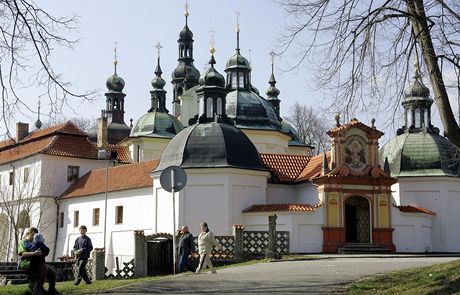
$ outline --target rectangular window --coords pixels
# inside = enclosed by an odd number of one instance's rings
[[[64,212],[59,212],[59,227],[62,228],[64,227]]]
[[[99,224],[100,213],[100,209],[98,208],[94,208],[93,211],[93,226],[98,226]]]
[[[79,211],[74,211],[74,227],[78,227],[79,223]]]
[[[122,224],[123,222],[123,206],[116,206],[115,219],[115,224]]]
[[[29,169],[27,166],[25,169],[24,167],[23,178],[23,182],[26,183],[28,182],[29,176]]]
[[[14,173],[14,171],[13,171],[9,173],[9,184],[10,186],[14,184],[14,176],[15,178]]]
[[[68,182],[72,182],[78,179],[79,175],[79,166],[68,166],[67,180]]]

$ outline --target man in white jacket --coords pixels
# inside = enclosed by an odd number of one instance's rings
[[[214,234],[210,231],[206,222],[200,223],[201,231],[198,237],[198,252],[200,256],[200,260],[197,268],[195,273],[199,273],[203,268],[208,267],[211,271],[212,274],[216,273],[211,261],[210,257],[212,250],[213,246],[218,248],[222,248],[220,244],[216,240]]]

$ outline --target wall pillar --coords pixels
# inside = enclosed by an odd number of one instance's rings
[[[377,245],[383,246],[389,250],[391,252],[396,252],[396,248],[393,242],[392,237],[393,228],[373,228],[372,233],[373,243]]]
[[[135,278],[144,277],[147,275],[147,270],[146,266],[147,266],[146,244],[144,232],[143,230],[136,230],[138,231],[134,231],[134,276]]]
[[[244,226],[242,225],[237,224],[233,225],[234,247],[234,260],[240,261],[244,260],[243,243],[243,236]]]
[[[91,252],[91,256],[93,260],[93,271],[92,269],[93,276],[93,280],[101,280],[105,278],[106,267],[105,266],[105,249],[103,248],[96,248]]]
[[[276,221],[277,217],[275,213],[274,215],[272,215],[268,216],[269,220],[268,239],[268,248],[266,252],[266,258],[270,258],[279,259],[281,258],[279,253],[277,253],[276,248]]]
[[[346,241],[345,228],[341,227],[322,227],[323,233],[323,253],[337,253],[338,249],[344,245],[345,245]]]

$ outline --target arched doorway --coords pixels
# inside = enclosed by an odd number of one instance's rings
[[[347,243],[370,243],[370,206],[368,201],[365,197],[357,196],[352,196],[347,198],[345,202],[345,216],[346,238]]]

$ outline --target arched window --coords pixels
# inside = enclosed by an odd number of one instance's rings
[[[234,71],[231,75],[231,87],[235,88],[236,86],[237,88],[237,76],[235,72]]]
[[[17,223],[19,228],[29,228],[30,226],[30,218],[28,212],[25,210],[24,210],[19,213],[19,214]]]
[[[420,110],[418,107],[417,109],[415,109],[414,113],[415,119],[414,117],[415,121],[415,128],[420,128],[421,126],[421,115]]]
[[[206,110],[207,118],[212,118],[213,116],[213,100],[212,98],[208,98],[206,102]]]
[[[406,126],[409,128],[412,124],[412,112],[410,109],[407,113],[407,119]]]
[[[216,112],[218,115],[222,115],[222,98],[218,97],[220,98],[217,98],[216,107]]]
[[[240,73],[239,78],[239,87],[243,87],[245,86],[244,81],[244,74],[242,73]]]
[[[202,116],[200,115],[204,114],[205,110],[204,99],[200,99],[199,102],[199,115]]]

